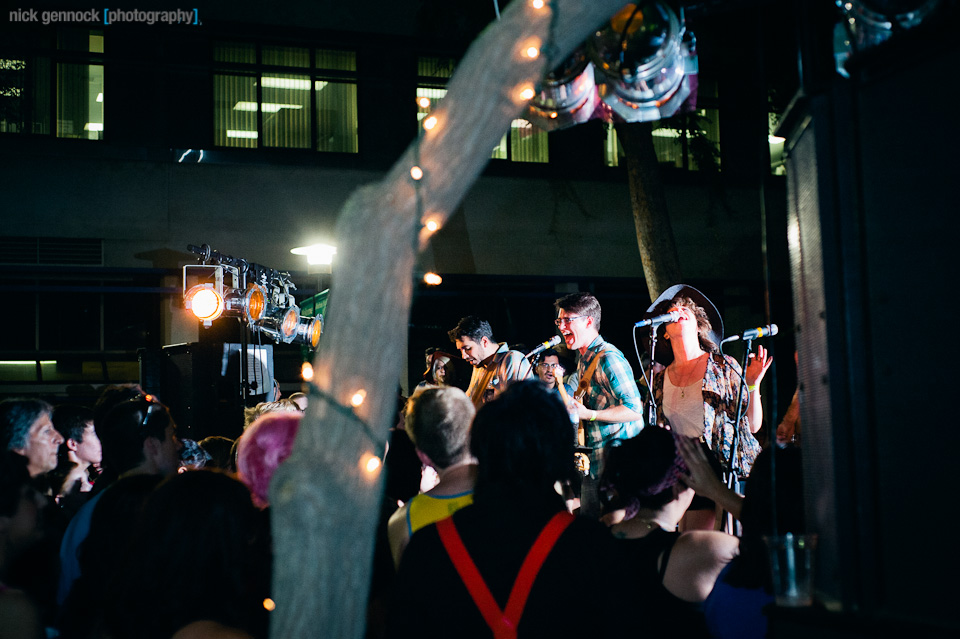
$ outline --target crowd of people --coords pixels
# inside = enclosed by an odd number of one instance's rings
[[[759,388],[771,360],[761,347],[744,368],[717,350],[724,334],[720,314],[705,295],[682,284],[667,290],[646,310],[657,336],[651,375],[638,380],[624,354],[600,335],[601,307],[594,295],[576,292],[556,300],[556,325],[564,347],[541,347],[536,359],[494,339],[490,324],[479,316],[466,316],[448,333],[453,349],[429,348],[423,381],[408,398],[398,398],[398,416],[384,460],[385,481],[368,607],[368,637],[536,637],[568,632],[599,636],[661,630],[687,637],[763,637],[767,631],[765,607],[773,601],[763,536],[773,530],[803,532],[799,450],[786,436],[762,451],[756,435],[764,422]],[[271,476],[291,453],[308,397],[300,393],[246,409],[240,437],[211,436],[197,442],[182,439],[166,405],[134,384],[106,387],[93,407],[49,404],[36,398],[0,401],[0,637],[126,638],[267,637],[270,608],[271,544],[269,521]],[[775,469],[776,495],[768,488]]]

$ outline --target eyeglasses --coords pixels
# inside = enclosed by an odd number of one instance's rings
[[[542,363],[538,364],[539,368],[548,370],[550,369],[557,368],[561,368],[561,365],[556,363]]]
[[[558,328],[566,324],[570,324],[575,320],[583,318],[588,316],[570,316],[568,317],[560,318],[556,319],[554,323]]]

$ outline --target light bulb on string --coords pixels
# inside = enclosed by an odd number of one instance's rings
[[[423,125],[424,130],[431,130],[435,128],[438,122],[438,120],[436,116],[431,115],[424,120]]]
[[[422,169],[418,166],[414,165],[410,170],[410,175],[413,180],[418,181],[422,179],[424,174]]]
[[[364,403],[366,395],[366,391],[364,389],[360,389],[353,394],[350,401],[352,406],[356,408],[360,407]]]

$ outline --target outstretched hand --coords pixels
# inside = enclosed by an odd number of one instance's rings
[[[749,356],[744,378],[747,385],[752,387],[759,384],[773,361],[772,357],[768,356],[767,350],[763,346],[759,346],[756,354],[752,353]]]
[[[681,476],[681,480],[698,494],[711,499],[715,499],[722,492],[726,489],[721,480],[714,471],[707,458],[705,453],[697,440],[682,436],[676,438],[678,450],[687,466],[689,473]]]

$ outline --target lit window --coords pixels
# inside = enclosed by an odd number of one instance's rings
[[[292,47],[265,46],[237,43],[223,43],[215,47],[214,58],[221,72],[214,75],[215,145],[240,148],[270,147],[315,149],[321,151],[356,153],[358,149],[356,93],[356,55],[352,52]],[[311,71],[311,55],[315,56],[316,63]]]
[[[65,27],[34,42],[25,38],[4,43],[11,52],[0,56],[0,133],[54,134],[58,137],[101,140],[104,134],[104,68],[103,64],[104,38],[102,31]]]
[[[699,163],[706,161],[714,161],[719,167],[719,114],[717,110],[705,108],[689,114],[678,114],[673,117],[653,123],[652,138],[658,162],[678,168],[692,170],[700,170]],[[619,166],[624,157],[623,148],[617,137],[615,127],[609,123],[605,125],[606,135],[604,150],[604,158],[606,166]]]

